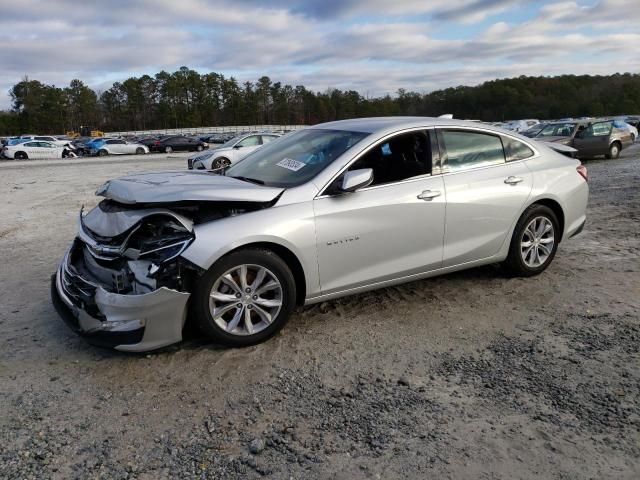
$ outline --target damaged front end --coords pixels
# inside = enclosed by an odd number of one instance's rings
[[[93,343],[126,351],[144,351],[162,347],[181,340],[190,288],[190,275],[198,269],[179,256],[194,239],[193,221],[166,208],[130,208],[105,200],[85,216],[80,214],[78,235],[67,252],[52,282],[52,296],[59,313],[75,331]]]
[[[273,206],[284,189],[260,186],[229,177],[200,172],[173,171],[140,173],[108,181],[95,194],[106,198],[84,216],[80,213],[78,233],[52,280],[52,299],[59,313],[74,330],[92,343],[127,351],[147,351],[181,341],[190,295],[202,269],[180,256],[195,240],[194,226]]]

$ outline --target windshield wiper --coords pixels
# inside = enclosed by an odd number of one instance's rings
[[[260,185],[264,185],[265,183],[264,181],[257,179],[241,176],[233,176],[229,178],[233,178],[252,183]]]

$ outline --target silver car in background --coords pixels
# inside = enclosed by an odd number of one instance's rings
[[[215,170],[227,167],[232,164],[241,160],[264,145],[280,137],[279,134],[267,132],[243,134],[234,137],[218,147],[206,152],[198,154],[188,159],[188,168],[199,170]]]
[[[180,341],[187,317],[214,341],[231,346],[246,346],[265,340],[281,329],[297,305],[310,304],[346,295],[501,261],[512,275],[529,276],[541,273],[552,262],[560,242],[582,231],[588,197],[587,170],[578,162],[517,134],[489,126],[446,119],[389,117],[336,121],[297,131],[270,143],[218,174],[199,170],[136,174],[107,182],[96,193],[104,198],[95,209],[79,216],[77,235],[52,279],[52,298],[60,314],[78,333],[95,343],[126,351],[146,351]]]

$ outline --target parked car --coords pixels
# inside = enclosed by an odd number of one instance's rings
[[[556,142],[571,146],[573,145],[573,140],[577,132],[583,129],[588,125],[588,121],[572,121],[555,122],[547,123],[534,138],[537,140],[548,142]]]
[[[140,143],[133,142],[129,142],[123,139],[102,139],[95,142],[91,142],[89,149],[89,154],[92,155],[102,156],[111,155],[134,154],[144,154],[149,153],[149,147]]]
[[[4,146],[1,153],[4,157],[17,160],[32,159],[66,158],[72,156],[76,156],[71,148],[67,146],[60,146],[50,142],[38,141],[25,141],[27,142]]]
[[[572,146],[578,151],[577,157],[590,157],[602,155],[609,159],[613,159],[617,158],[622,150],[632,144],[633,140],[631,132],[622,121],[614,120],[603,120],[590,123],[587,127],[576,134]]]
[[[193,169],[197,169],[214,170],[224,168],[242,159],[263,145],[273,140],[277,139],[280,135],[269,133],[252,133],[237,136],[212,151],[211,155],[203,156],[198,156],[188,160],[188,168]]]
[[[29,135],[27,136],[21,136],[20,139],[26,141],[42,141],[52,143],[58,146],[65,147],[71,144],[71,139],[59,139],[55,137],[51,136],[43,136]]]
[[[181,135],[176,136],[171,136],[156,140],[148,146],[152,151],[170,153],[174,151],[201,151],[209,147],[206,143],[194,138]]]
[[[540,123],[538,120],[532,119],[527,119],[525,120],[515,120],[507,122],[502,128],[520,133]]]
[[[548,123],[539,123],[530,127],[526,130],[519,132],[520,134],[530,138],[533,138],[537,136],[547,124]]]
[[[389,117],[337,121],[299,130],[265,146],[216,176],[200,170],[142,173],[108,181],[96,193],[105,199],[87,214],[81,212],[78,233],[52,279],[52,299],[57,309],[75,331],[92,342],[126,351],[147,351],[180,341],[186,317],[213,340],[231,346],[245,346],[266,340],[282,328],[297,305],[316,303],[346,295],[501,261],[511,274],[526,277],[542,273],[552,262],[559,244],[582,231],[588,197],[587,172],[581,164],[523,136],[482,125],[446,119]]]

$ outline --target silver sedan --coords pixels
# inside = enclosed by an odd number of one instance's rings
[[[74,330],[94,343],[128,351],[146,351],[180,341],[185,321],[192,321],[212,340],[230,346],[245,346],[266,340],[282,328],[297,305],[310,304],[368,290],[493,263],[502,263],[510,274],[525,277],[540,274],[551,264],[560,243],[583,230],[588,195],[587,172],[580,162],[515,133],[475,123],[433,118],[370,118],[320,124],[277,139],[220,173],[196,170],[137,174],[107,182],[96,193],[104,198],[96,208],[79,216],[79,231],[52,280],[52,297],[58,311]]]

